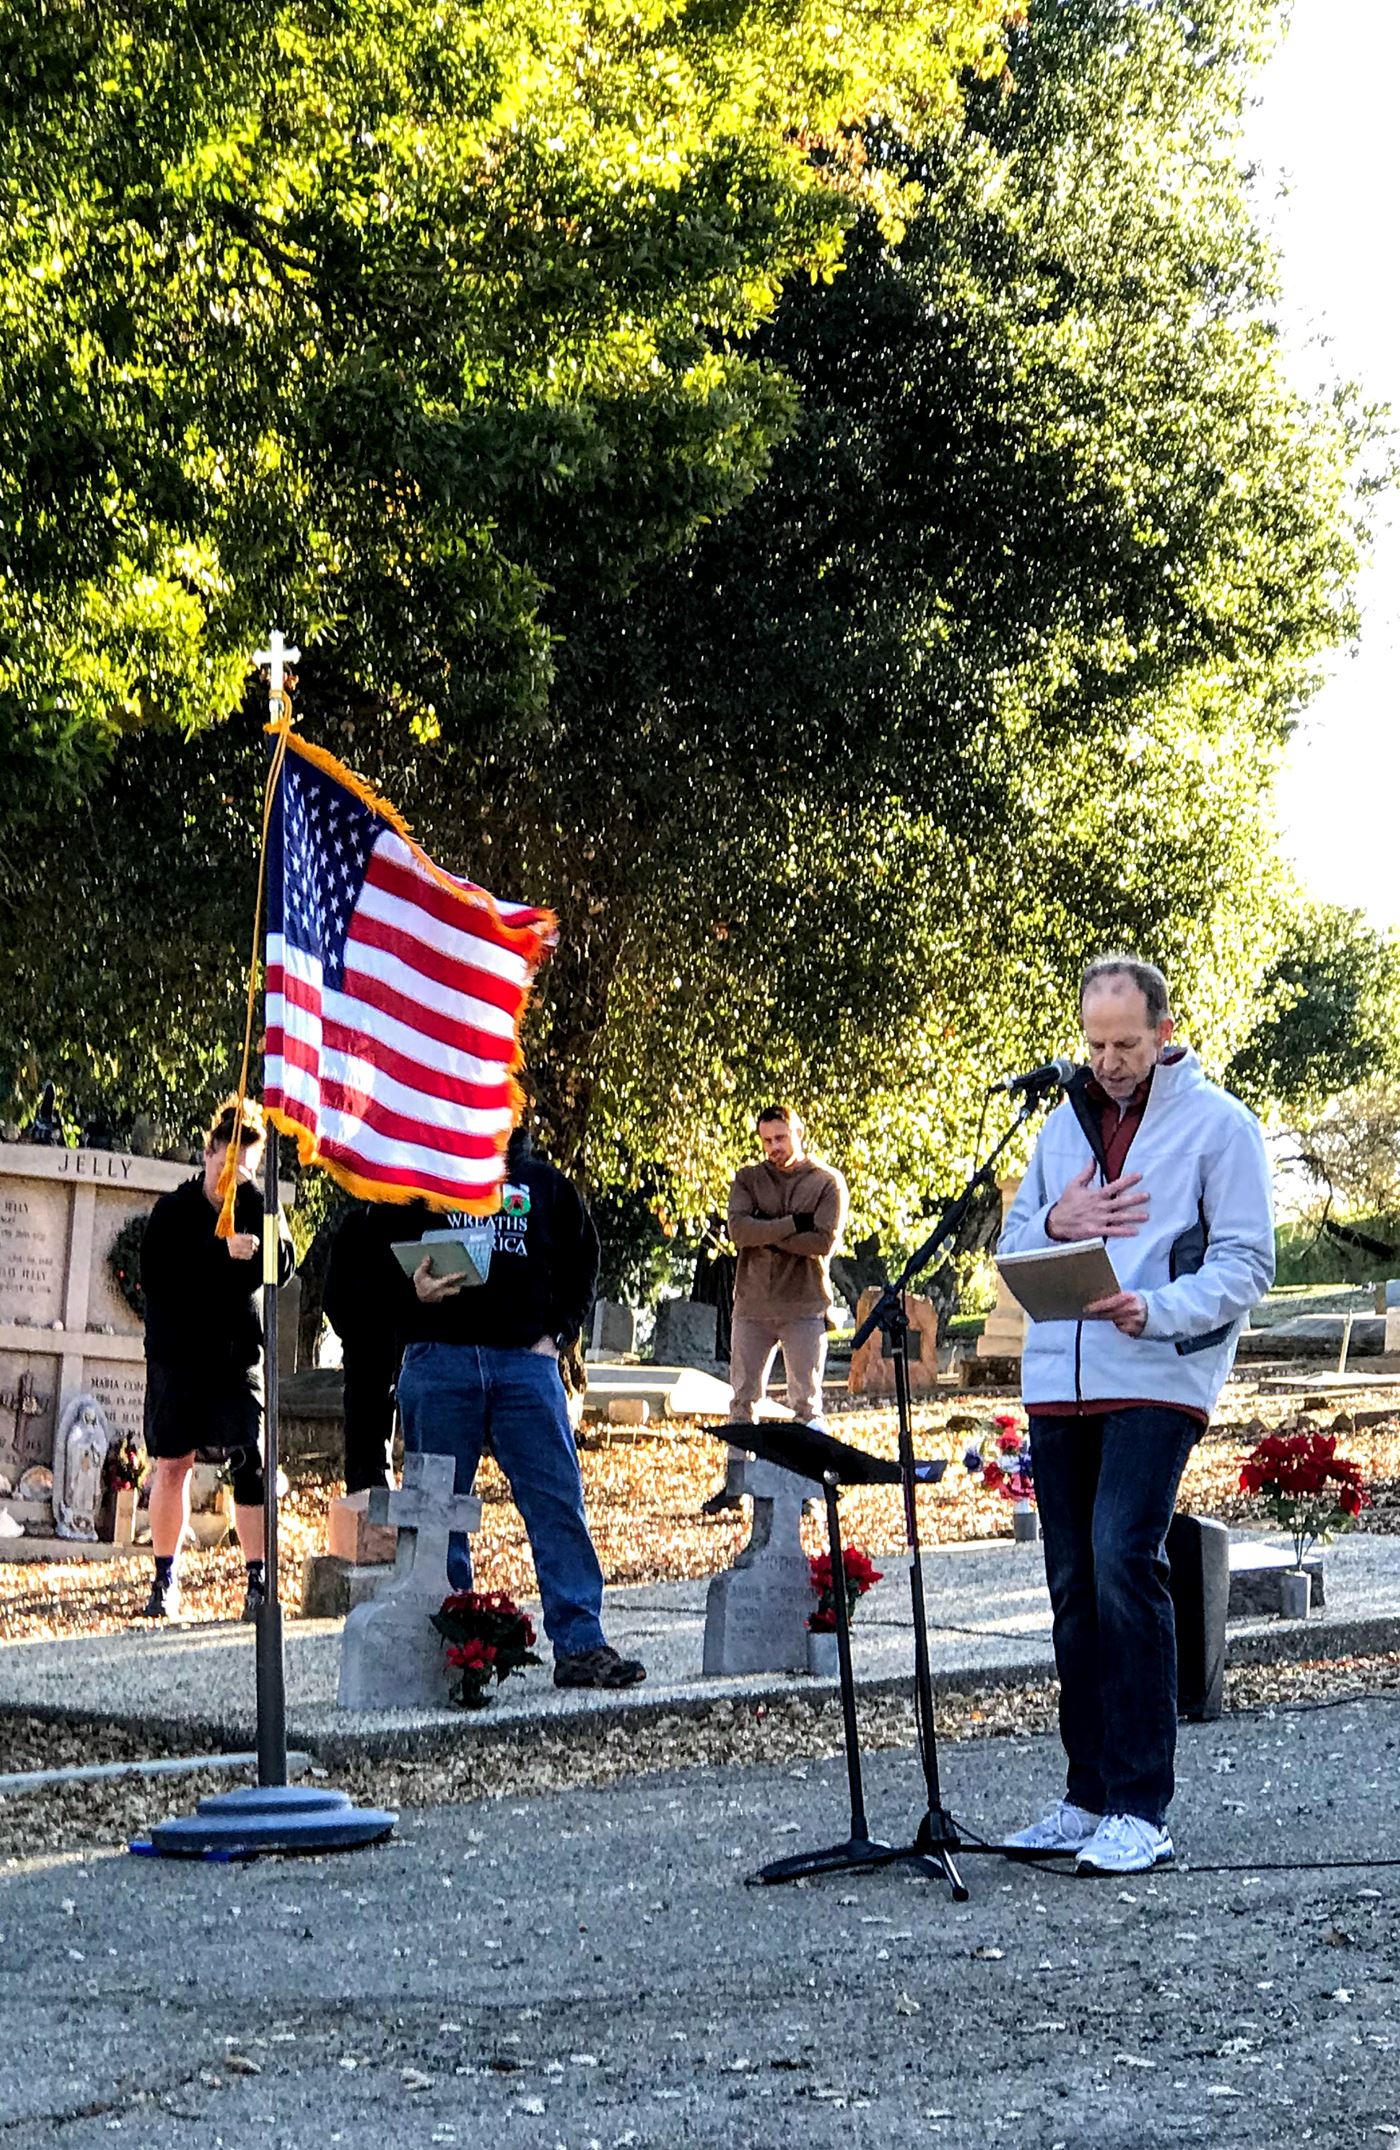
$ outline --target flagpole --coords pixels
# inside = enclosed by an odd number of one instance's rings
[[[283,1788],[288,1782],[287,1755],[285,1657],[279,1573],[279,1309],[280,1256],[278,1142],[276,1128],[269,1128],[264,1160],[263,1241],[264,1503],[264,1553],[265,1597],[255,1617],[258,1786]],[[289,647],[279,629],[272,630],[267,649],[256,653],[254,662],[267,665],[269,723],[285,723],[290,719],[284,667],[299,661],[300,649]]]
[[[263,1199],[264,1547],[265,1599],[256,1612],[255,1649],[257,1784],[201,1801],[195,1814],[158,1823],[146,1839],[133,1841],[131,1851],[148,1856],[225,1859],[247,1857],[264,1852],[314,1852],[365,1846],[391,1833],[398,1816],[389,1810],[356,1807],[346,1793],[324,1786],[288,1786],[284,1636],[279,1588],[279,1404],[278,1349],[281,1245],[277,1129],[270,1126],[265,1150]],[[257,651],[253,661],[269,670],[269,711],[274,724],[290,725],[290,706],[284,683],[284,663],[298,661],[300,652],[287,646],[280,631],[272,631],[267,652]],[[249,991],[249,1028],[245,1035],[243,1093],[260,950],[255,936]],[[267,872],[266,828],[273,795],[269,789],[259,874]]]
[[[278,1144],[276,1129],[270,1129],[264,1159],[263,1272],[264,1391],[264,1537],[265,1597],[255,1615],[258,1784],[262,1787],[285,1786],[288,1782],[284,1642],[279,1587],[279,1272],[280,1258]]]

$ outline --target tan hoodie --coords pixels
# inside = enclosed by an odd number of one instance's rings
[[[849,1206],[845,1181],[837,1170],[805,1156],[783,1170],[764,1160],[740,1168],[731,1186],[728,1209],[728,1234],[739,1251],[733,1309],[737,1318],[778,1320],[788,1316],[822,1316],[833,1302],[827,1263],[837,1245]],[[798,1233],[793,1220],[795,1213],[813,1214],[814,1229]]]

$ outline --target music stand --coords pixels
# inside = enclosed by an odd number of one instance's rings
[[[910,1858],[949,1882],[956,1900],[966,1900],[967,1892],[943,1847],[922,1841],[895,1847],[870,1837],[864,1803],[847,1596],[837,1500],[839,1485],[901,1483],[902,1465],[853,1447],[816,1428],[785,1420],[707,1428],[715,1437],[758,1456],[823,1488],[833,1587],[840,1689],[850,1806],[850,1835],[838,1844],[769,1862],[753,1878],[762,1884],[775,1884],[812,1875],[874,1867]],[[915,1466],[920,1482],[935,1483],[947,1468],[943,1458]]]

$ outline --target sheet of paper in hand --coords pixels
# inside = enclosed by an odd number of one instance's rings
[[[1122,1289],[1103,1238],[1063,1243],[1050,1248],[997,1257],[997,1267],[1008,1288],[1033,1321],[1078,1320],[1087,1304],[1112,1295]]]
[[[412,1278],[426,1256],[431,1260],[433,1277],[461,1276],[464,1286],[478,1286],[485,1282],[490,1266],[494,1235],[492,1226],[486,1225],[455,1230],[429,1231],[418,1241],[392,1244],[392,1251],[406,1275]]]

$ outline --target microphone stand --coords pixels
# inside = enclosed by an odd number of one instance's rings
[[[968,1891],[951,1856],[954,1851],[982,1848],[962,1845],[954,1820],[943,1804],[940,1785],[922,1562],[915,1501],[917,1468],[913,1445],[908,1350],[909,1324],[904,1302],[907,1289],[929,1267],[936,1252],[958,1230],[979,1192],[994,1190],[993,1167],[1018,1132],[1057,1086],[1053,1078],[1024,1092],[1012,1125],[940,1216],[928,1237],[911,1257],[898,1278],[884,1288],[879,1299],[855,1333],[851,1350],[858,1350],[878,1326],[887,1339],[894,1369],[900,1470],[910,1574],[914,1634],[916,1723],[925,1783],[925,1806],[912,1845],[887,1850],[879,1863],[910,1859],[949,1883],[953,1901],[967,1901]]]

